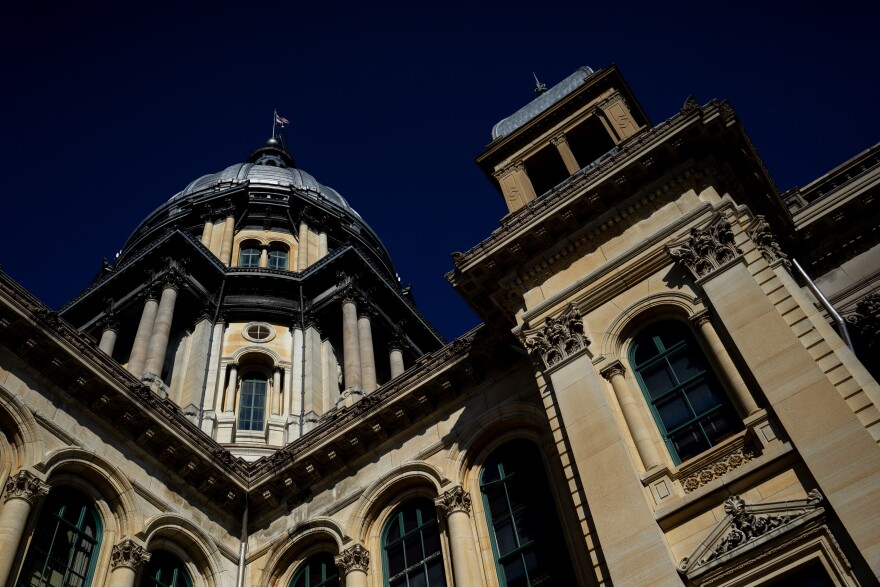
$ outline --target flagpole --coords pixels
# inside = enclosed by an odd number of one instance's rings
[[[272,138],[276,137],[275,136],[276,125],[277,115],[277,110],[273,110],[273,121]]]

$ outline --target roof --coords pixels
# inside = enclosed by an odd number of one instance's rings
[[[589,67],[583,66],[567,77],[511,115],[495,124],[492,130],[492,141],[508,135],[531,120],[582,85],[595,72]]]

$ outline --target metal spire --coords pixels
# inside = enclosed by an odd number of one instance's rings
[[[539,95],[544,94],[547,90],[547,86],[538,79],[536,74],[533,71],[533,76],[536,82],[535,93]]]

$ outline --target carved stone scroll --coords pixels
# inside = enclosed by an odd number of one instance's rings
[[[544,327],[538,332],[524,337],[523,344],[531,355],[540,357],[545,369],[557,364],[572,354],[586,347],[590,344],[589,338],[585,336],[583,323],[579,312],[576,307],[570,306],[559,318],[548,317]]]
[[[687,269],[695,281],[708,275],[730,261],[734,260],[742,251],[736,247],[730,224],[724,216],[718,213],[705,228],[692,228],[689,237],[677,244],[667,246],[667,252]]]
[[[683,479],[682,484],[685,493],[689,493],[750,461],[754,458],[754,453],[748,448],[742,447],[727,455]]]

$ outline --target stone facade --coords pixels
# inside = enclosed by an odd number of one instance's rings
[[[448,279],[485,323],[446,345],[395,280],[392,263],[378,239],[341,196],[299,169],[278,138],[252,153],[247,162],[192,183],[139,226],[117,263],[57,313],[0,273],[0,525],[0,584],[25,584],[34,577],[117,587],[147,585],[156,575],[198,587],[285,587],[319,583],[371,587],[419,580],[459,587],[508,585],[524,572],[532,585],[741,585],[819,577],[830,585],[876,585],[880,570],[880,387],[859,357],[871,351],[879,269],[876,234],[844,248],[829,216],[843,215],[875,227],[880,169],[874,148],[803,189],[779,195],[730,105],[688,100],[680,113],[653,127],[616,69],[582,68],[500,123],[477,161],[509,206],[499,229],[469,251],[456,254]],[[67,564],[49,570],[39,559],[61,518],[79,546]],[[832,324],[833,317],[795,267],[798,259],[857,331],[855,353]]]

